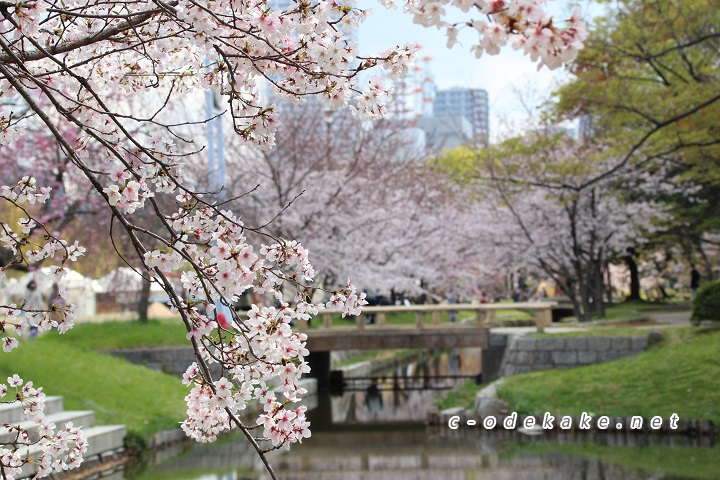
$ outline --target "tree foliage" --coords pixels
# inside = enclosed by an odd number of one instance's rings
[[[615,151],[616,161],[587,181],[595,182],[629,165],[664,174],[669,181],[691,183],[696,186],[689,192],[679,188],[675,194],[627,191],[628,196],[645,195],[668,206],[669,215],[661,228],[634,248],[639,259],[652,257],[656,251],[674,252],[678,247],[686,262],[701,261],[708,276],[713,276],[707,248],[714,246],[720,222],[717,199],[720,194],[720,98],[718,87],[720,80],[720,4],[717,0],[625,0],[607,4],[605,14],[596,20],[583,50],[570,68],[575,78],[557,91],[551,117],[555,120],[578,120],[585,138],[597,138]],[[629,254],[629,266],[637,259]]]
[[[608,263],[621,257],[647,232],[655,231],[655,222],[665,216],[662,204],[639,197],[633,200],[624,195],[625,189],[674,192],[675,186],[664,182],[663,176],[654,176],[643,170],[627,168],[592,183],[587,183],[599,172],[604,171],[617,160],[610,147],[596,143],[578,142],[564,135],[546,131],[541,135],[528,134],[476,153],[471,171],[466,154],[459,164],[465,178],[464,185],[486,213],[482,220],[487,224],[485,236],[479,240],[494,245],[494,257],[510,259],[508,266],[515,268],[527,268],[553,279],[574,304],[576,317],[585,322],[595,316],[604,316],[604,304],[610,299],[606,273]],[[451,156],[449,168],[458,165],[457,156]]]
[[[692,302],[692,306],[691,321],[696,324],[704,320],[720,321],[720,281],[715,280],[702,285],[698,290]]]

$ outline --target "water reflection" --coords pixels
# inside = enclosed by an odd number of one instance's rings
[[[439,390],[446,390],[454,387],[470,378],[475,378],[481,369],[479,349],[469,348],[433,355],[426,359],[382,371],[374,372],[374,376],[357,379],[345,378],[349,389],[340,395],[329,397],[330,405],[321,396],[319,400],[323,405],[308,415],[315,428],[326,428],[350,423],[377,422],[424,422],[427,412],[432,406]],[[462,378],[450,378],[458,375]]]
[[[556,479],[560,480],[669,479],[720,478],[720,446],[714,446],[710,440],[667,437],[614,436],[546,433],[537,437],[528,437],[514,431],[454,430],[443,427],[427,427],[423,423],[427,409],[433,402],[438,390],[415,390],[417,384],[432,388],[458,382],[449,378],[432,379],[432,375],[476,374],[480,369],[478,351],[459,351],[436,356],[428,360],[395,368],[367,379],[357,390],[338,396],[322,395],[317,397],[317,407],[309,412],[313,432],[311,438],[287,451],[274,452],[269,458],[279,477],[286,480],[393,480]],[[176,479],[201,480],[264,480],[270,477],[245,440],[240,437],[212,445],[193,445],[179,456],[180,450],[155,453],[170,458],[147,470],[138,480]]]
[[[554,437],[525,437],[515,432],[457,432],[415,424],[378,425],[356,424],[337,431],[317,431],[301,445],[286,452],[275,452],[270,458],[279,478],[287,480],[424,480],[523,479],[556,480],[671,479],[716,478],[720,467],[720,448],[707,446],[683,447],[680,439],[656,440],[667,445],[623,446],[601,445],[617,441],[597,438],[584,440]],[[190,451],[151,470],[143,480],[162,478],[205,480],[264,480],[270,478],[240,438],[233,442],[211,446],[194,445]],[[664,458],[680,458],[680,463],[663,464]],[[567,446],[579,452],[566,452]]]
[[[377,420],[379,413],[383,410],[384,402],[382,395],[379,389],[377,381],[372,381],[371,385],[366,388],[364,404],[370,416],[373,420]]]

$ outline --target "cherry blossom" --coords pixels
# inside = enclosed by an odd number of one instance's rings
[[[521,268],[553,280],[572,301],[577,318],[587,322],[594,315],[602,316],[605,291],[604,273],[609,262],[626,255],[627,249],[635,246],[650,233],[657,231],[659,222],[667,217],[666,206],[647,193],[693,192],[698,187],[667,180],[668,176],[636,167],[617,170],[610,170],[617,162],[610,148],[602,144],[577,142],[561,136],[537,149],[534,154],[521,153],[497,155],[494,163],[480,167],[484,181],[478,182],[478,197],[482,199],[476,207],[478,218],[483,227],[476,240],[491,246],[492,257],[504,259],[506,268],[510,271]],[[535,160],[529,168],[527,155],[533,155]],[[628,190],[634,192],[632,196],[624,195]]]
[[[459,32],[466,29],[471,30],[479,36],[479,40],[469,48],[479,57],[484,53],[495,55],[509,40],[515,49],[521,49],[534,61],[538,61],[538,68],[545,66],[553,70],[572,61],[583,46],[583,41],[587,36],[587,31],[578,11],[567,19],[565,28],[560,28],[557,22],[544,11],[546,0],[492,0],[478,1],[456,0],[406,0],[404,9],[412,15],[415,23],[428,27],[434,27],[446,31],[449,49],[458,42],[457,37]],[[456,7],[465,13],[474,13],[482,15],[481,19],[467,19],[460,22],[450,22],[445,19],[448,6]],[[388,8],[397,8],[394,0],[388,0],[381,3]]]
[[[3,425],[3,430],[12,435],[12,440],[7,440],[0,448],[0,466],[6,479],[11,480],[21,473],[23,464],[30,462],[35,465],[38,478],[47,476],[54,471],[74,469],[81,464],[83,454],[87,449],[87,441],[81,430],[68,421],[62,429],[58,429],[54,423],[46,421],[44,411],[45,395],[40,388],[35,389],[32,382],[25,382],[17,374],[7,378],[7,385],[0,383],[0,402],[5,403],[19,402],[23,409],[21,419],[31,421],[36,425],[30,429],[24,429],[14,425]],[[4,400],[10,391],[14,393],[12,400]],[[27,455],[31,447],[40,453]]]

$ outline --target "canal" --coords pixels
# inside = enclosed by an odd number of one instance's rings
[[[616,479],[720,479],[720,446],[709,439],[611,434],[560,434],[551,432],[530,436],[514,431],[490,431],[469,427],[452,430],[446,426],[430,427],[425,425],[426,414],[441,391],[465,380],[447,377],[476,375],[480,369],[478,352],[475,348],[437,354],[358,381],[348,381],[349,389],[340,394],[322,394],[308,399],[309,417],[312,423],[312,437],[286,451],[276,451],[268,456],[279,478],[290,480],[386,480],[563,479],[607,480]],[[264,480],[270,478],[243,438],[235,435],[210,445],[189,444],[160,451],[143,467],[116,473],[117,479],[155,480],[164,479],[209,480]]]

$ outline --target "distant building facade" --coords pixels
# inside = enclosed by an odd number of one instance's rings
[[[442,117],[426,117],[415,120],[416,126],[425,133],[425,148],[432,152],[439,152],[446,149],[453,149],[468,143],[472,137],[473,131],[472,126],[468,120],[463,116],[459,115],[449,115]]]
[[[480,146],[489,146],[489,105],[487,92],[482,89],[473,89],[456,87],[446,90],[438,90],[433,101],[433,114],[435,118],[440,119],[448,117],[455,118],[462,115],[470,124],[472,129],[471,137],[466,140]]]

